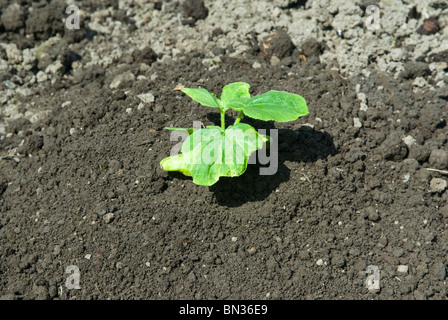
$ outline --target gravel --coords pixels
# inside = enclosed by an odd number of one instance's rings
[[[105,214],[103,217],[104,222],[107,224],[111,223],[114,219],[114,213],[110,212],[110,213]]]
[[[397,268],[397,272],[401,273],[406,274],[408,273],[409,267],[405,265],[399,265]]]
[[[128,71],[124,73],[116,76],[112,81],[110,85],[111,90],[112,89],[116,89],[123,88],[127,86],[129,86],[129,84],[135,81],[135,76],[132,72]]]
[[[444,150],[437,149],[433,150],[432,149],[429,159],[429,165],[434,168],[437,169],[443,170],[448,169],[448,151]]]
[[[136,5],[130,0],[92,2],[81,0],[83,26],[79,32],[66,32],[63,25],[65,1],[36,4],[32,11],[24,0],[2,7],[0,53],[0,139],[14,158],[16,150],[26,155],[19,164],[1,159],[7,177],[0,176],[0,201],[4,200],[8,209],[0,227],[0,237],[12,248],[4,247],[6,290],[13,290],[13,281],[32,280],[23,299],[57,297],[57,286],[36,281],[43,276],[63,285],[58,268],[46,255],[57,255],[62,264],[78,260],[90,266],[97,262],[101,249],[106,258],[104,273],[85,268],[87,273],[97,275],[105,297],[189,297],[257,298],[257,288],[272,298],[294,297],[315,298],[329,297],[444,298],[446,273],[445,225],[448,214],[446,177],[425,168],[448,170],[445,114],[435,100],[446,104],[448,15],[446,9],[435,8],[432,1],[374,1],[381,11],[380,30],[370,31],[365,26],[365,1],[317,0],[302,4],[295,0],[251,1],[247,0],[141,1]],[[198,68],[218,73],[225,64],[222,82],[229,73],[244,75],[256,69],[260,76],[267,67],[271,73],[263,78],[252,78],[254,91],[268,90],[269,77],[312,86],[322,77],[341,84],[337,91],[346,89],[351,81],[356,90],[344,90],[339,101],[323,87],[306,122],[311,124],[295,127],[289,139],[294,151],[282,150],[285,159],[279,165],[281,180],[267,179],[264,195],[234,207],[223,208],[219,190],[190,189],[185,199],[178,178],[151,171],[164,140],[160,133],[172,114],[184,109],[170,108],[182,100],[169,99],[179,93],[171,90],[178,84],[202,86],[217,82],[213,79],[196,77]],[[33,215],[36,210],[55,215],[59,225],[38,230],[36,239],[23,238],[29,228],[20,217]],[[365,289],[365,268],[369,263],[380,265],[384,289],[379,296],[368,296]],[[105,225],[69,221],[81,210],[98,213]],[[430,32],[416,32],[432,16],[438,16],[439,30],[429,27]],[[24,243],[39,256],[30,264],[20,245]],[[184,214],[183,209],[191,209],[191,194],[206,206]],[[127,275],[122,282],[109,273],[111,265]],[[95,299],[97,290],[93,286],[77,296]],[[109,208],[114,203],[130,210],[122,214]],[[38,207],[20,206],[26,195]],[[282,198],[281,213],[268,205]],[[155,252],[150,265],[140,252]],[[143,193],[148,206],[136,213]],[[408,14],[415,5],[421,17],[409,18]],[[303,68],[287,73],[288,65],[299,63]],[[171,69],[155,72],[163,63],[170,63]],[[281,197],[286,188],[295,192],[287,199]],[[214,232],[201,232],[217,228],[223,236],[213,237]],[[157,279],[149,288],[141,279]],[[117,141],[126,136],[125,152]],[[134,147],[133,140],[152,143]],[[138,275],[143,260],[149,268]],[[159,212],[153,221],[146,210]],[[318,62],[326,63],[325,73],[321,72]],[[83,158],[76,170],[69,166]],[[93,255],[91,261],[83,259],[88,251]],[[18,298],[3,291],[2,298]],[[324,114],[312,114],[324,105]],[[211,266],[202,267],[202,256]],[[41,163],[31,170],[27,163]],[[247,208],[258,211],[255,219]],[[313,91],[301,87],[305,96]],[[163,265],[170,275],[158,271]],[[111,161],[111,154],[124,162]],[[331,268],[315,268],[330,263]],[[99,209],[84,207],[101,204]],[[133,184],[137,176],[143,183]],[[401,283],[394,277],[399,271]],[[82,149],[91,138],[93,143]],[[177,211],[176,200],[182,200]],[[187,59],[196,55],[201,60]],[[52,176],[57,167],[57,180]]]

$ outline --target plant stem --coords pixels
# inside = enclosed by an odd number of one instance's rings
[[[221,126],[222,130],[225,130],[225,111],[220,111],[221,113]]]
[[[234,125],[237,125],[240,121],[244,115],[243,111],[240,111],[240,112],[236,120],[235,121]]]

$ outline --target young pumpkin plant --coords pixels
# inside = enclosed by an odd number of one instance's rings
[[[197,130],[191,129],[166,127],[166,129],[186,132],[189,136],[182,145],[180,154],[163,159],[160,164],[165,171],[178,171],[187,176],[191,176],[195,184],[206,186],[210,186],[216,183],[220,177],[236,177],[244,173],[247,167],[249,158],[252,153],[263,147],[264,143],[269,142],[269,137],[261,135],[251,126],[245,123],[240,123],[241,119],[245,116],[260,120],[283,122],[293,121],[300,117],[309,114],[305,99],[299,95],[281,91],[272,90],[251,98],[249,91],[250,85],[244,82],[235,82],[224,86],[220,99],[214,94],[203,88],[183,88],[182,91],[195,101],[204,106],[218,109],[221,115],[221,126],[209,126]],[[230,109],[240,112],[233,125],[225,127],[225,112]]]

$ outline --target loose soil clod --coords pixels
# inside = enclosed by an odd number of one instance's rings
[[[166,1],[75,1],[82,11],[80,30],[67,30],[62,22],[66,18],[64,1],[0,1],[0,247],[0,299],[447,299],[448,226],[447,153],[448,149],[447,96],[447,8],[432,1],[426,8],[422,1],[349,1],[335,0],[295,1],[286,0]],[[271,164],[251,164],[242,177],[224,179],[210,188],[194,185],[189,178],[161,171],[159,163],[179,141],[172,141],[164,126],[189,127],[200,118],[206,126],[219,123],[220,118],[206,108],[201,108],[173,89],[177,86],[204,87],[217,94],[224,84],[237,81],[249,82],[253,96],[271,89],[302,93],[311,113],[294,123],[267,124],[251,119],[250,124],[258,129],[278,129],[278,161],[276,175],[262,176],[259,170]],[[381,11],[381,28],[372,32],[365,27],[365,8],[374,3]],[[66,288],[66,267],[75,265],[80,269],[80,291]],[[415,5],[424,17],[437,17],[439,30],[427,23],[428,35],[416,33],[424,18],[408,13]],[[367,266],[377,266],[380,271],[380,291],[366,288]],[[189,14],[182,4],[195,2],[204,6]],[[284,34],[276,40],[269,35],[282,29]],[[195,22],[184,26],[181,19],[190,19]],[[238,114],[229,114],[226,122],[230,123]]]
[[[426,19],[423,23],[423,25],[416,31],[420,34],[427,35],[431,35],[437,33],[440,29],[438,19],[434,17],[433,17]]]

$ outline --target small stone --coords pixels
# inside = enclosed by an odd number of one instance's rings
[[[422,77],[416,77],[413,83],[414,86],[417,87],[423,88],[426,84],[427,83],[425,79]]]
[[[185,19],[184,24],[194,24],[197,20],[201,19],[205,19],[208,15],[208,10],[206,6],[205,5],[203,0],[187,0],[183,2],[182,6],[182,10],[183,16],[191,18],[192,19]]]
[[[108,224],[114,220],[114,214],[112,213],[108,213],[104,215],[103,219],[106,224]]]
[[[430,71],[442,72],[446,69],[448,68],[448,63],[444,61],[440,62],[434,62],[429,64],[429,67]]]
[[[378,242],[378,246],[381,248],[385,248],[388,244],[388,239],[385,237],[380,237],[379,241]]]
[[[430,184],[430,191],[436,193],[440,193],[446,190],[447,188],[447,181],[443,179],[439,178],[432,178]]]
[[[13,89],[11,90],[15,89],[16,85],[12,82],[9,80],[7,80],[3,82],[3,85],[8,89]]]
[[[437,33],[440,29],[439,23],[437,18],[435,17],[431,17],[427,19],[426,19],[421,26],[417,29],[417,33],[421,35],[431,35]]]
[[[278,60],[291,56],[295,48],[294,44],[286,31],[282,29],[277,29],[279,30],[274,31],[262,40],[260,47],[264,56],[267,61],[273,61],[270,59],[274,56],[276,56]]]
[[[407,274],[408,272],[408,268],[409,270],[408,266],[404,265],[399,265],[397,268],[397,272]]]
[[[324,264],[324,263],[323,259],[319,259],[318,261],[317,259],[316,265],[321,266]]]
[[[36,59],[35,49],[31,49],[27,48],[22,51],[23,57],[23,68],[28,71],[30,71],[34,66]]]
[[[128,71],[127,72],[117,75],[113,80],[110,85],[110,89],[122,89],[131,85],[135,80],[135,76],[132,72]]]
[[[236,237],[232,237],[231,240],[233,242],[235,242],[239,239]]]
[[[147,104],[151,103],[155,101],[155,99],[154,95],[148,92],[148,93],[141,94],[137,96],[143,103],[147,103]]]
[[[254,65],[253,63],[252,68],[257,69],[261,68],[261,64],[258,62],[254,62]]]
[[[375,222],[379,221],[380,217],[380,216],[377,209],[373,207],[367,207],[365,210],[365,214],[366,214],[369,221]]]
[[[396,131],[392,132],[380,146],[379,148],[379,152],[385,160],[400,161],[407,157],[408,151],[406,144],[402,140],[399,134]]]
[[[401,74],[402,77],[406,79],[414,79],[418,77],[422,78],[428,75],[429,73],[428,64],[425,62],[420,62],[411,61],[404,63],[404,70]]]
[[[255,254],[257,250],[255,247],[252,247],[248,249],[248,253],[252,255],[253,254]]]
[[[354,120],[354,127],[356,128],[360,128],[362,127],[362,123],[361,123],[360,119],[355,117],[353,120]]]
[[[86,256],[85,254],[85,259],[90,260],[91,258],[91,254],[87,254]]]
[[[448,218],[448,204],[445,205],[439,209],[444,218]],[[448,262],[448,256],[447,254],[446,259]]]

